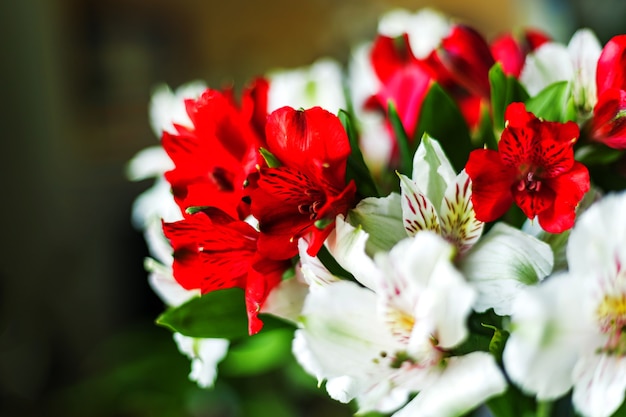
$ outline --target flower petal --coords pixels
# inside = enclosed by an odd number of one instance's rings
[[[433,382],[419,393],[416,397],[400,410],[392,415],[392,417],[427,417],[432,416],[443,417],[463,415],[483,403],[490,398],[500,394],[506,390],[507,384],[505,379],[492,356],[485,352],[474,352],[463,356],[452,357]]]
[[[542,90],[551,84],[560,81],[570,81],[574,76],[574,71],[573,64],[568,51],[564,45],[552,42],[547,42],[528,55],[520,76],[520,80],[531,96],[535,96]]]
[[[510,378],[526,392],[536,394],[539,400],[555,399],[565,394],[572,386],[574,382],[572,372],[579,355],[579,347],[583,346],[593,328],[593,306],[585,302],[587,288],[583,283],[569,275],[562,274],[552,277],[540,286],[530,288],[521,293],[514,302],[511,327],[512,331],[505,348],[503,355],[504,366]]]
[[[366,251],[371,255],[379,251],[388,251],[398,242],[406,237],[406,233],[403,226],[402,219],[403,218],[400,200],[400,195],[396,193],[392,193],[386,197],[378,198],[369,197],[361,200],[357,206],[349,212],[348,219],[350,223],[359,227],[369,234],[369,238],[367,241]]]
[[[576,105],[589,112],[595,105],[597,101],[596,80],[596,70],[598,61],[602,48],[595,34],[589,29],[580,29],[575,32],[570,41],[567,48],[572,60],[574,72],[574,80],[572,84],[573,91],[572,92]]]
[[[575,384],[572,400],[577,411],[588,417],[609,417],[617,410],[624,400],[626,388],[626,358],[618,356],[609,356],[605,354],[594,354],[582,357],[578,362],[574,371]]]
[[[456,174],[452,166],[438,141],[425,134],[422,139],[414,155],[413,164],[413,171],[412,178],[421,192],[424,193],[433,204],[439,204],[443,199],[446,190],[450,183],[455,182]]]
[[[515,179],[516,171],[501,162],[499,153],[493,150],[483,149],[479,149],[471,152],[467,163],[465,169],[472,181],[472,201],[476,217],[480,221],[487,222],[495,220],[504,214],[510,207],[513,202],[513,197],[510,190],[511,185]]]
[[[438,234],[441,234],[439,219],[435,207],[426,196],[420,191],[415,182],[403,175],[399,174],[401,190],[403,222],[404,227],[408,236],[413,236],[423,230],[430,230]]]
[[[607,42],[602,51],[598,60],[596,77],[597,83],[597,93],[599,97],[607,90],[611,88],[626,90],[626,35],[617,35]]]
[[[471,181],[464,169],[457,177],[455,182],[451,183],[448,187],[439,211],[440,216],[439,220],[442,236],[456,246],[460,254],[463,254],[477,242],[481,235],[484,227],[484,223],[476,219],[476,217],[471,199]]]
[[[492,308],[500,316],[510,315],[512,311],[512,305],[523,289],[540,281],[551,272],[553,264],[553,256],[551,248],[546,244],[531,236],[503,223],[499,222],[474,246],[460,262],[459,267],[467,279],[478,291],[478,297],[473,308],[480,313]]]

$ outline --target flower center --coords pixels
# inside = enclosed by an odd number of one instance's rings
[[[410,337],[413,327],[415,323],[415,319],[413,315],[406,312],[400,309],[392,308],[388,310],[387,319],[391,330],[393,334],[403,341],[408,341]]]
[[[299,213],[304,214],[308,214],[311,220],[316,220],[317,218],[319,209],[323,206],[325,202],[325,198],[324,193],[314,189],[308,189],[303,193],[310,198],[309,202],[299,204],[298,209]]]
[[[601,331],[609,336],[607,343],[604,349],[607,353],[612,353],[620,355],[626,354],[626,334],[622,334],[626,324],[626,294],[620,294],[618,295],[605,295],[598,307],[596,311],[600,326]]]
[[[536,175],[534,171],[528,171],[526,176],[520,179],[517,186],[517,191],[522,191],[539,192],[541,188],[542,183],[540,179]]]

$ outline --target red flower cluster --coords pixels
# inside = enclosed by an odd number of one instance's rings
[[[175,199],[186,217],[181,221],[164,224],[164,232],[174,250],[173,276],[185,289],[200,289],[202,293],[220,289],[239,287],[245,290],[250,335],[258,332],[262,326],[258,313],[270,290],[278,284],[292,257],[297,254],[297,239],[308,238],[309,254],[315,255],[332,229],[336,215],[345,213],[354,203],[355,183],[345,184],[346,163],[351,150],[346,133],[337,117],[320,108],[300,111],[285,107],[267,115],[267,82],[259,79],[252,88],[245,91],[241,107],[236,104],[231,94],[209,89],[199,99],[186,101],[187,112],[193,124],[192,128],[177,126],[177,135],[163,133],[162,144],[176,167],[165,175],[171,184]],[[262,147],[282,166],[270,168],[259,151]],[[259,232],[244,220],[252,213],[259,222]]]
[[[597,64],[596,81],[598,101],[594,109],[594,113],[591,125],[591,135],[593,139],[615,149],[626,149],[626,35],[619,35],[612,38],[604,47]]]
[[[386,109],[388,101],[393,101],[409,138],[414,136],[422,104],[433,82],[439,83],[458,105],[469,127],[473,130],[478,126],[483,108],[489,105],[490,95],[489,71],[496,61],[502,62],[505,73],[519,76],[526,55],[548,40],[548,37],[536,31],[528,30],[519,38],[512,35],[506,35],[498,39],[490,46],[478,32],[470,27],[456,24],[452,26],[448,35],[441,40],[439,47],[434,49],[425,59],[417,59],[411,49],[408,35],[393,38],[382,35],[377,37],[372,48],[370,57],[373,68],[381,84],[379,91],[365,104],[369,107]]]
[[[576,207],[590,187],[589,173],[584,165],[574,160],[573,146],[579,135],[579,128],[575,122],[562,123],[542,121],[526,110],[523,103],[513,103],[507,108],[505,116],[506,125],[498,145],[498,150],[482,149],[472,151],[465,169],[472,181],[472,200],[477,219],[486,222],[492,221],[503,215],[514,201],[529,219],[537,217],[542,229],[552,233],[561,233],[574,225]]]

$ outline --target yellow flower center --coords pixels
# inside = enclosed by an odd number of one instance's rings
[[[604,352],[613,353],[620,355],[626,354],[626,334],[623,335],[623,331],[626,327],[626,294],[620,294],[618,295],[605,295],[598,307],[596,311],[601,330],[609,336]]]

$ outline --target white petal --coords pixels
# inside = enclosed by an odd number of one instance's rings
[[[428,387],[420,392],[417,397],[391,417],[436,417],[459,416],[477,407],[493,396],[499,395],[505,391],[507,384],[501,372],[492,356],[485,352],[475,352],[463,356],[450,358],[446,366]]]
[[[572,386],[574,382],[572,372],[581,350],[594,337],[593,324],[594,309],[586,298],[587,290],[581,281],[565,274],[552,277],[537,287],[530,287],[519,295],[514,304],[511,327],[512,331],[505,348],[503,358],[505,368],[510,378],[526,392],[536,394],[538,399],[555,399],[565,394]]]
[[[449,184],[455,182],[456,178],[456,174],[452,166],[440,145],[438,141],[425,134],[424,135],[414,155],[412,179],[416,184],[418,189],[427,196],[432,203],[438,205],[443,199]]]
[[[192,298],[200,296],[200,289],[190,290],[186,290],[174,279],[171,267],[167,267],[150,258],[146,258],[144,264],[145,269],[149,272],[148,280],[151,287],[156,294],[169,306],[178,306],[188,301]]]
[[[360,283],[369,288],[375,288],[375,282],[378,276],[378,272],[372,259],[366,253],[365,248],[369,235],[360,228],[356,228],[343,220],[342,216],[337,216],[335,224],[335,228],[325,242],[330,252],[335,259],[344,269],[353,274]]]
[[[394,247],[388,255],[383,253],[377,254],[375,260],[383,274],[384,280],[379,283],[379,288],[384,289],[390,298],[401,288],[400,294],[395,294],[395,298],[408,298],[403,301],[403,305],[413,305],[415,320],[410,342],[411,348],[420,353],[425,345],[429,345],[432,337],[436,337],[441,347],[448,348],[455,346],[465,338],[467,334],[465,323],[475,298],[475,292],[453,266],[451,262],[454,251],[453,247],[439,236],[431,232],[420,232],[415,237],[406,239]]]
[[[268,111],[270,112],[284,106],[307,109],[316,106],[320,106],[329,111],[336,114],[339,109],[346,107],[343,85],[343,75],[339,63],[330,59],[321,59],[309,67],[287,70],[274,71],[269,74],[270,86],[268,93]]]
[[[414,181],[402,174],[399,174],[401,190],[402,203],[401,203],[403,218],[403,224],[408,236],[413,236],[420,231],[429,230],[438,234],[441,232],[437,213],[435,207],[424,193],[421,192]]]
[[[348,221],[353,225],[357,225],[369,234],[366,249],[369,254],[373,254],[380,251],[387,251],[402,239],[406,237],[406,233],[402,223],[403,216],[400,200],[400,195],[396,193],[392,193],[388,196],[383,198],[366,198],[360,201],[355,209],[351,210],[348,214]]]
[[[320,288],[316,291],[310,292],[305,301],[301,320],[302,328],[297,331],[299,340],[297,346],[294,345],[294,354],[305,369],[314,371],[318,380],[347,376],[366,380],[368,385],[376,383],[376,378],[370,381],[371,376],[380,372],[381,367],[376,363],[382,352],[393,352],[400,350],[402,346],[395,342],[385,325],[377,315],[375,293],[349,281],[341,281]]]
[[[574,73],[573,94],[576,105],[588,111],[592,110],[597,102],[596,81],[596,73],[597,63],[601,53],[602,48],[595,34],[589,29],[579,29],[572,37],[568,45],[568,50],[570,54],[573,65]]]
[[[481,312],[493,307],[497,315],[510,315],[512,304],[521,291],[527,286],[537,283],[551,272],[553,264],[553,256],[551,248],[546,244],[533,237],[503,223],[499,222],[474,246],[460,262],[459,267],[468,280],[478,291],[479,295],[474,307],[476,311]]]
[[[138,152],[129,162],[126,168],[126,174],[129,179],[133,181],[137,181],[152,177],[160,176],[165,172],[175,168],[173,163],[163,148],[159,146],[155,146],[153,147],[149,147]]]
[[[602,285],[620,285],[620,289],[626,291],[626,282],[620,284],[613,279],[618,276],[617,270],[626,266],[626,216],[622,215],[626,212],[626,192],[607,195],[600,201],[595,203],[579,217],[575,226],[571,233],[567,249],[567,258],[571,269],[580,275],[602,279]]]
[[[442,14],[434,10],[425,8],[413,14],[405,10],[394,10],[385,14],[379,22],[378,31],[385,36],[394,37],[400,36],[406,32],[409,36],[409,40],[413,54],[420,59],[426,58],[440,43],[442,38],[449,33],[451,25],[450,21]]]
[[[471,198],[471,181],[464,169],[458,174],[455,181],[449,184],[446,190],[443,201],[439,210],[439,223],[441,227],[442,236],[449,241],[454,243],[460,254],[464,254],[468,250],[477,242],[481,235],[484,227],[484,223],[476,219]]]
[[[573,395],[573,402],[577,411],[586,417],[610,417],[623,402],[626,389],[626,358],[617,356],[608,356],[604,354],[592,354],[581,358],[577,364],[574,373],[576,382]]]
[[[524,66],[520,75],[520,81],[524,86],[532,97],[551,84],[560,81],[571,81],[574,76],[574,71],[572,62],[567,48],[563,45],[551,42],[542,45],[533,52],[527,56]]]
[[[159,85],[153,89],[149,110],[151,127],[158,138],[161,138],[162,132],[165,131],[172,133],[177,133],[174,124],[190,127],[193,125],[187,114],[184,102],[185,99],[197,99],[206,88],[206,84],[201,81],[193,81],[180,86],[174,94],[167,85],[163,84]]]
[[[261,309],[261,313],[273,315],[294,323],[296,323],[301,313],[305,298],[310,288],[304,283],[295,277],[280,282],[276,287],[272,289],[265,301]]]
[[[313,290],[320,286],[324,286],[330,283],[340,280],[340,278],[333,275],[323,264],[317,257],[310,256],[307,252],[308,244],[305,239],[300,239],[298,242],[299,256],[300,261],[296,269],[296,274],[301,277],[302,281],[308,285]],[[353,242],[361,242],[358,238],[353,241],[346,239],[349,243],[345,242],[348,245]],[[343,220],[339,220],[342,225],[342,230],[349,230],[344,227]],[[359,255],[361,251],[361,246],[359,244],[358,251]],[[350,252],[351,248],[346,248],[343,249]],[[367,236],[362,236],[361,239],[365,240]],[[353,248],[356,252],[357,247]],[[349,232],[346,237],[350,236]]]
[[[175,332],[173,336],[180,351],[192,360],[191,371],[189,379],[197,382],[200,387],[207,388],[213,386],[217,373],[217,365],[225,356],[228,350],[229,345],[229,341],[224,339],[197,339],[184,336]]]

